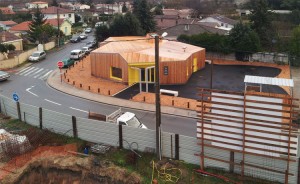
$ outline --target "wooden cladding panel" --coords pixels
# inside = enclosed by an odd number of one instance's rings
[[[178,61],[174,62],[161,62],[160,65],[160,84],[184,84],[186,81],[186,62],[184,61]],[[163,69],[167,66],[168,68],[168,75],[164,75],[164,73]]]
[[[110,79],[110,73],[111,67],[121,68],[122,70],[122,82],[127,82],[128,80],[128,68],[127,64],[123,58],[118,54],[108,53],[100,53],[102,54],[96,53],[91,53],[91,73],[93,76]]]

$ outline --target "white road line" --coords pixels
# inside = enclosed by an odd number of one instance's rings
[[[42,71],[43,70],[45,69],[42,68],[32,74],[33,75],[34,75]]]
[[[35,86],[32,86],[31,88],[27,88],[26,91],[35,96],[37,97],[39,96],[34,93],[30,91],[28,91],[33,87]]]
[[[51,101],[47,99],[44,99],[44,100],[57,105],[61,105],[61,104]]]
[[[29,69],[24,71],[18,74],[21,75],[22,75],[30,71],[36,67],[32,67],[30,68]]]
[[[71,109],[83,112],[88,113],[88,111],[86,111],[79,109],[71,107],[68,107]]]
[[[32,78],[37,78],[41,76],[50,70],[46,69],[45,70],[37,75],[36,75]]]
[[[24,68],[16,73],[17,74],[19,74],[26,70],[30,69],[32,67],[28,67]]]
[[[43,79],[49,75],[53,70],[50,70],[50,71],[46,73],[46,74],[39,78],[39,79]]]
[[[40,68],[35,68],[35,69],[30,71],[30,72],[25,73],[23,76],[26,76],[33,72],[34,72]]]

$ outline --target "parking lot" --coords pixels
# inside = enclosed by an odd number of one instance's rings
[[[276,77],[281,71],[280,69],[268,67],[249,66],[233,65],[213,65],[213,83],[212,88],[215,89],[233,91],[237,91],[241,92],[245,89],[244,79],[245,75],[252,75],[268,77]],[[198,88],[210,88],[211,69],[211,65],[206,64],[205,68],[193,74],[186,85],[161,85],[161,89],[165,89],[177,91],[179,92],[179,97],[194,99],[199,99],[198,92]],[[139,84],[136,84],[115,96],[116,97],[124,99],[129,99],[139,93]],[[287,94],[284,90],[278,86],[263,85],[262,91],[272,93]],[[154,93],[154,84],[149,85],[149,92]],[[145,91],[145,85],[143,85],[143,91]]]

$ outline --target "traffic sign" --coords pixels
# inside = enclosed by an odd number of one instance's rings
[[[19,101],[19,95],[18,97],[17,93],[13,93],[13,95],[12,96],[14,101],[17,102]]]
[[[61,68],[65,65],[64,64],[62,61],[58,61],[57,64],[58,67]]]

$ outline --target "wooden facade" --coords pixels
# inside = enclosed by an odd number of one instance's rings
[[[138,46],[134,45],[134,51],[128,51],[128,48],[125,53],[119,53],[117,49],[113,50],[113,44],[107,43],[105,47],[111,49],[112,51],[101,49],[101,47],[97,50],[91,53],[91,73],[93,76],[112,80],[124,83],[129,85],[140,82],[146,82],[145,79],[149,82],[154,82],[154,68],[150,72],[149,68],[154,67],[155,60],[154,59],[154,45],[147,43],[149,48],[146,47],[144,42],[141,49],[149,49],[147,50],[136,50]],[[160,83],[166,85],[181,84],[185,84],[193,73],[205,67],[205,49],[198,47],[188,45],[191,49],[187,52],[181,49],[188,44],[180,45],[184,43],[176,43],[175,46],[179,44],[179,48],[170,49],[172,45],[168,45],[165,49],[163,44],[161,45],[162,49],[162,53],[160,56]],[[118,68],[122,70],[122,78],[119,78],[112,76],[112,68]],[[148,81],[147,79],[145,70],[148,70]],[[125,48],[121,48],[123,52]],[[136,43],[137,45],[140,41]]]

